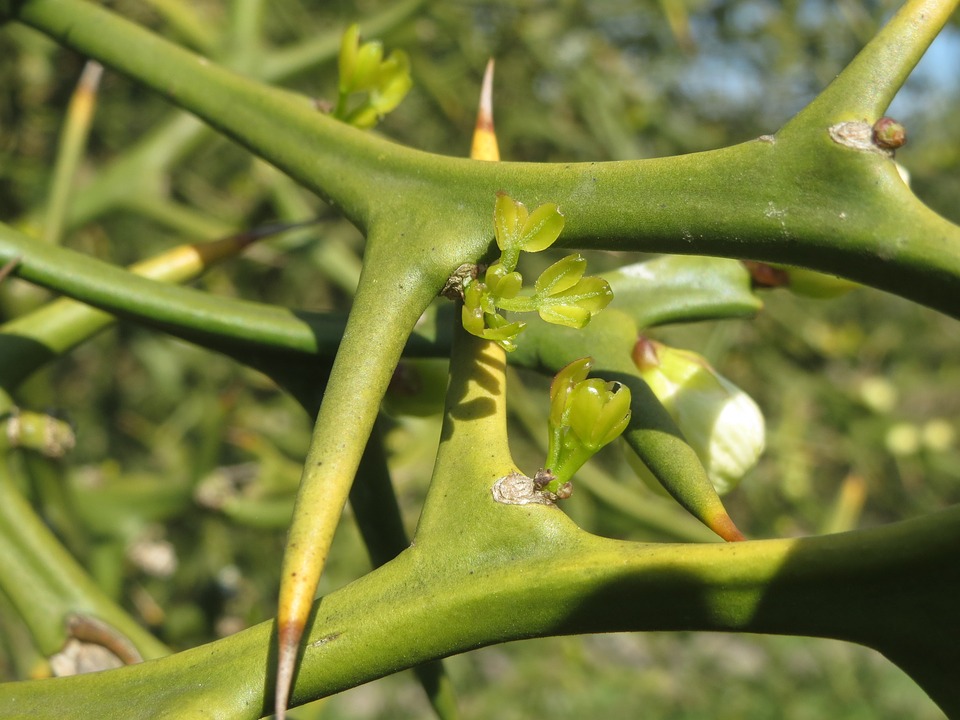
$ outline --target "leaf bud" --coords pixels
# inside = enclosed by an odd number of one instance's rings
[[[875,122],[872,128],[873,140],[875,145],[887,150],[894,150],[903,146],[907,142],[906,131],[905,127],[900,123],[892,118],[884,116]]]

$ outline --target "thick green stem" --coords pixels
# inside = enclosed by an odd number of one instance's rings
[[[470,230],[460,238],[461,261],[477,260],[488,248],[491,200],[499,189],[527,203],[558,202],[567,219],[562,243],[572,246],[742,257],[807,266],[834,273],[899,294],[960,317],[960,229],[927,210],[901,182],[891,161],[878,153],[857,151],[832,141],[817,108],[809,123],[802,111],[786,133],[718,151],[645,161],[567,164],[487,163],[443,157],[409,150],[352,129],[314,112],[307,100],[245,80],[177,48],[94,5],[76,0],[33,0],[21,4],[7,1],[5,11],[65,43],[139,79],[207,120],[334,203],[362,228],[376,212],[454,218]],[[922,28],[906,35],[900,51],[881,51],[892,43],[890,34],[881,34],[864,50],[868,59],[846,71],[843,83],[869,84],[877,72],[895,78],[907,73],[956,2],[927,2],[909,2],[893,26]],[[938,10],[925,16],[927,5]]]
[[[903,664],[949,715],[960,713],[955,677],[958,655],[954,599],[960,590],[960,508],[878,529],[823,537],[728,544],[652,545],[605,540],[582,533],[557,509],[540,505],[504,506],[490,500],[489,474],[469,470],[450,479],[460,490],[438,506],[428,539],[423,528],[414,547],[378,570],[326,597],[315,607],[293,703],[317,699],[434,658],[499,642],[562,633],[656,630],[710,630],[804,635],[842,639],[870,645]],[[258,718],[267,712],[272,623],[265,623],[223,640],[146,664],[55,681],[25,682],[0,686],[0,715],[59,720],[68,701],[75,720],[109,717],[181,719],[209,717],[210,707],[235,720]],[[910,649],[922,660],[901,660]],[[481,530],[463,533],[465,523]]]
[[[410,541],[405,529],[390,476],[382,441],[378,432],[374,431],[369,441],[358,469],[357,478],[350,491],[350,503],[373,566],[378,567],[390,561],[410,546]],[[436,660],[414,667],[415,673],[437,714],[441,720],[453,720],[459,716],[454,689],[441,660]]]
[[[792,122],[785,127],[784,131],[792,130],[795,125],[819,125],[823,127],[844,120],[868,120],[872,123],[882,115],[926,50],[960,4],[957,0],[909,0],[831,84]]]
[[[114,316],[67,298],[61,298],[25,315],[0,325],[0,387],[10,391],[44,363],[64,353],[116,321]],[[180,282],[196,277],[217,261],[236,255],[251,243],[257,234],[240,234],[205,244],[180,246],[153,258],[134,265],[130,270],[133,274],[164,282]]]
[[[282,566],[278,621],[280,646],[276,711],[280,715],[286,704],[286,693],[292,681],[299,643],[339,519],[386,389],[415,324],[438,292],[452,265],[442,249],[425,261],[419,257],[404,262],[390,253],[389,235],[372,234],[368,240],[363,273],[322,401],[307,455]],[[410,242],[438,244],[442,237],[431,237],[434,226],[396,228],[393,232],[422,234]],[[423,263],[431,265],[425,273]]]

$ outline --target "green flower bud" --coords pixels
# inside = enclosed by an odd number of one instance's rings
[[[489,302],[488,294],[485,284],[477,281],[467,283],[463,290],[464,303],[462,309],[462,324],[468,332],[482,338],[485,327],[484,317],[485,313],[484,308]]]
[[[634,358],[641,375],[670,414],[702,462],[718,493],[722,494],[734,488],[756,463],[764,448],[765,440],[765,423],[760,409],[748,395],[715,371],[703,357],[693,352],[675,349],[642,337],[634,349]]]
[[[621,434],[629,422],[631,397],[629,389],[617,383],[609,383],[599,379],[586,379],[593,362],[591,358],[583,358],[568,365],[559,372],[551,385],[551,406],[548,425],[550,435],[546,471],[551,474],[551,479],[545,490],[556,493],[590,457]]]
[[[509,299],[515,297],[522,287],[522,276],[517,272],[510,272],[500,263],[496,263],[488,268],[484,278],[486,284],[490,291],[491,295],[497,298]]]
[[[487,285],[483,282],[473,280],[464,285],[464,306],[473,309],[478,308],[483,312],[492,314],[496,312],[496,307]]]
[[[630,420],[630,405],[631,395],[629,389],[619,384],[598,379],[589,379],[577,384],[569,397],[570,413],[570,427],[581,445],[594,453],[621,435]]]
[[[593,358],[587,357],[573,361],[559,371],[555,376],[550,387],[551,408],[548,422],[551,427],[560,427],[567,424],[566,415],[570,395],[576,385],[586,379],[593,364]]]
[[[346,79],[346,92],[359,92],[369,90],[375,86],[383,57],[383,45],[378,41],[371,41],[361,45],[357,51],[355,63],[351,77]]]
[[[341,95],[350,92],[350,85],[356,69],[360,37],[359,24],[351,24],[344,32],[341,38],[341,42],[338,65],[339,69],[339,88]]]
[[[473,335],[496,342],[508,351],[516,350],[515,337],[525,328],[525,323],[519,321],[511,322],[498,313],[494,300],[486,284],[479,281],[472,281],[465,285],[463,292],[464,302],[461,313],[461,321],[464,328]]]
[[[907,141],[906,130],[904,126],[892,118],[888,117],[881,117],[872,127],[873,138],[874,144],[884,149],[891,151],[903,146]]]

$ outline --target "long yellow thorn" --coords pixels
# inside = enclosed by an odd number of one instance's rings
[[[277,623],[278,655],[274,703],[275,720],[285,720],[302,638],[306,628],[319,578],[326,560],[326,555],[341,508],[329,506],[321,509],[327,517],[324,526],[328,528],[330,537],[323,537],[319,548],[315,542],[316,537],[306,538],[307,544],[300,545],[300,539],[291,533],[287,553],[294,547],[300,556],[308,558],[309,562],[297,564],[301,568],[307,568],[304,572],[292,568],[282,581]],[[470,156],[477,160],[499,161],[499,152],[493,124],[492,109],[492,84],[494,64],[490,59],[486,69]]]

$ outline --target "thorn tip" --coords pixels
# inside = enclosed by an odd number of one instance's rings
[[[493,114],[493,103],[492,94],[494,70],[494,61],[492,57],[487,64],[483,79],[477,116],[470,157],[476,159],[491,161],[496,161],[500,159],[497,141],[494,129]]]
[[[304,629],[304,625],[295,621],[282,621],[278,619],[278,648],[274,714],[277,720],[285,720],[288,704],[293,682],[293,677],[299,653],[300,642]]]

